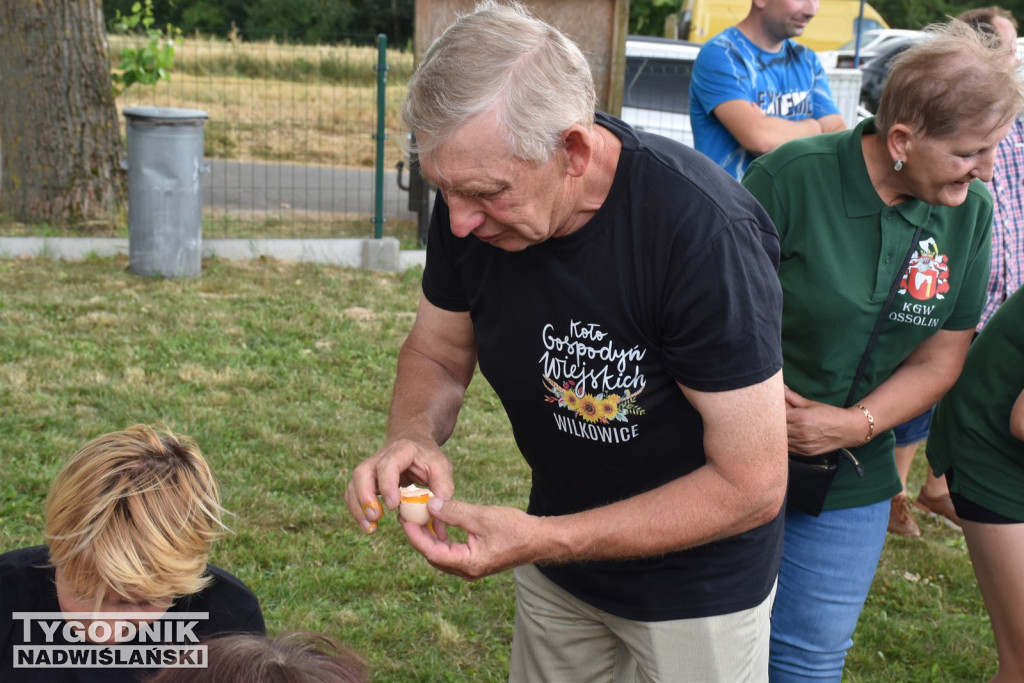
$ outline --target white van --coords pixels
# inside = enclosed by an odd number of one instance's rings
[[[622,103],[622,119],[637,129],[655,133],[674,139],[692,147],[693,139],[689,113],[689,87],[693,64],[701,47],[698,43],[646,36],[628,36],[625,49],[626,64]]]

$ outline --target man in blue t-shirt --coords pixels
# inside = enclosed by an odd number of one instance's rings
[[[708,156],[739,180],[753,159],[792,139],[845,129],[846,125],[833,98],[825,72],[814,52],[790,39],[801,34],[816,13],[818,3],[813,0],[753,0],[750,12],[740,23],[715,36],[701,49],[694,66],[690,86],[690,112],[695,148]]]

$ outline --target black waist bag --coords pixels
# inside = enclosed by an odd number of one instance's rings
[[[819,515],[822,510],[826,496],[838,470],[840,460],[845,457],[854,465],[859,476],[864,477],[864,468],[851,452],[843,448],[812,456],[806,456],[789,453],[788,471],[787,507],[815,516]]]

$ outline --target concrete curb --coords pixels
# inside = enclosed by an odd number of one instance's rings
[[[345,239],[203,239],[202,244],[203,258],[217,257],[229,260],[248,260],[265,257],[289,261],[310,262],[387,271],[398,271],[425,264],[425,251],[400,251],[398,240],[394,238],[370,239],[352,238]],[[131,255],[128,238],[0,237],[0,258],[35,257],[47,257],[63,260],[78,260],[93,256]]]

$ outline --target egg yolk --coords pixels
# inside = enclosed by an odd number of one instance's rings
[[[407,503],[416,503],[425,504],[430,497],[429,493],[423,493],[425,494],[407,495],[401,495],[401,501]]]

